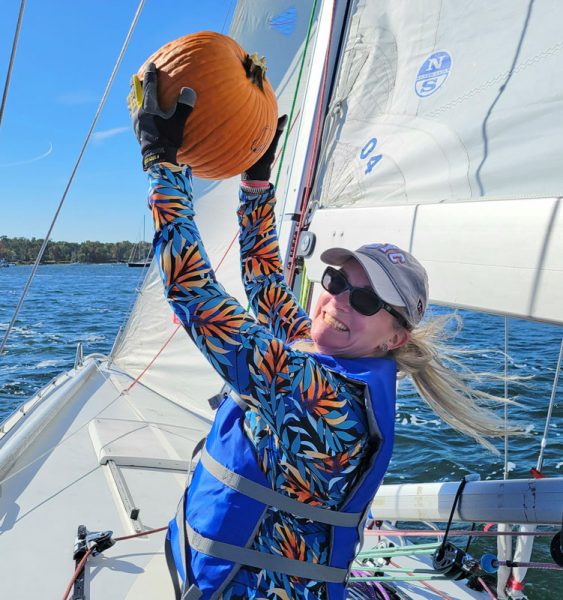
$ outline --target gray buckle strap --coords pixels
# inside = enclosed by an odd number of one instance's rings
[[[292,559],[277,555],[264,553],[259,551],[209,539],[196,532],[186,523],[186,528],[190,545],[195,550],[216,558],[250,566],[260,569],[264,569],[300,578],[333,583],[343,583],[346,579],[349,570]]]
[[[185,492],[179,503],[175,519],[178,530],[178,540],[182,563],[184,570],[185,576],[183,590],[184,592],[188,579],[188,568],[186,552],[186,547],[185,547],[187,538],[185,512]]]
[[[184,593],[181,598],[181,600],[199,600],[202,596],[203,595],[199,588],[198,589],[195,585],[191,585]]]
[[[293,515],[333,526],[350,527],[357,528],[363,517],[363,513],[347,513],[323,508],[306,504],[288,497],[238,474],[225,467],[217,461],[203,448],[200,461],[205,469],[217,479],[232,489],[258,501]]]

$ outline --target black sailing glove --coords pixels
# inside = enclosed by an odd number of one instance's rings
[[[287,115],[279,117],[275,134],[271,143],[264,155],[252,166],[246,171],[242,173],[241,178],[244,181],[250,180],[269,181],[278,143],[282,133],[286,125],[288,119]]]
[[[128,96],[128,105],[135,133],[140,144],[143,158],[143,169],[146,170],[156,163],[167,162],[176,164],[177,151],[182,144],[184,126],[186,121],[193,109],[197,96],[194,90],[186,87],[182,88],[175,105],[166,112],[161,110],[158,103],[157,86],[157,69],[154,63],[149,63],[144,75],[142,84],[136,74],[132,77],[131,90]]]

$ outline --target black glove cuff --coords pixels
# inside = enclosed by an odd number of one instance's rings
[[[269,181],[271,174],[271,169],[267,167],[266,168],[256,165],[241,174],[241,181],[253,180],[264,181]]]
[[[143,169],[146,171],[155,164],[165,162],[177,164],[177,149],[169,148],[161,148],[148,149],[143,152]]]

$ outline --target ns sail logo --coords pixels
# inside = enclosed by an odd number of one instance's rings
[[[444,84],[448,77],[452,66],[452,59],[450,54],[446,51],[440,51],[432,54],[425,59],[417,74],[415,85],[415,89],[416,93],[419,97],[424,98],[432,95]]]

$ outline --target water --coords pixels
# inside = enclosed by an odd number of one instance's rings
[[[85,354],[110,351],[116,334],[130,309],[144,269],[132,268],[120,264],[102,265],[73,264],[69,265],[43,265],[39,267],[15,326],[8,340],[7,353],[0,357],[0,420],[57,374],[73,367],[78,343],[82,341]],[[31,270],[31,266],[16,266],[0,269],[0,337],[4,335]]]
[[[83,342],[85,354],[110,351],[116,334],[129,312],[142,276],[141,269],[131,269],[124,265],[77,265],[40,266],[14,330],[9,339],[7,353],[0,358],[0,421],[58,373],[72,368],[78,343]],[[502,455],[495,456],[472,441],[451,430],[438,419],[413,392],[412,386],[406,381],[401,383],[397,415],[396,448],[385,483],[458,480],[469,472],[480,472],[482,479],[503,478],[503,440],[495,443]],[[510,397],[517,396],[519,406],[509,406],[509,416],[529,428],[529,435],[524,438],[512,438],[509,444],[510,478],[525,478],[536,464],[563,331],[561,327],[509,319],[510,374],[533,378],[527,381],[511,382],[509,388]],[[505,358],[498,352],[504,348],[504,318],[461,311],[465,326],[456,340],[456,345],[479,350],[478,354],[464,359],[476,371],[502,372]],[[31,269],[28,265],[0,269],[0,337],[4,334]],[[555,406],[544,458],[544,473],[548,476],[561,476],[563,469],[563,427],[560,399]],[[530,600],[555,600],[561,597],[556,590],[563,589],[562,573],[533,571],[528,576]],[[550,561],[548,540],[536,542],[533,558],[538,561]],[[494,542],[474,542],[471,547],[478,557],[482,551],[495,552]],[[493,388],[494,393],[504,395],[502,381]],[[433,307],[434,315],[447,312],[444,308]]]

